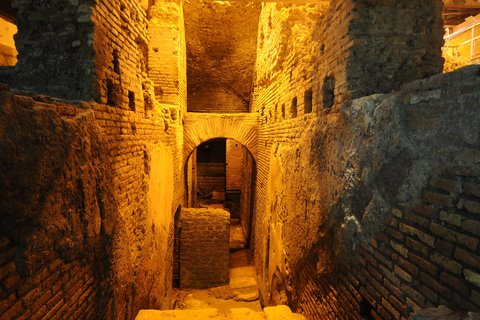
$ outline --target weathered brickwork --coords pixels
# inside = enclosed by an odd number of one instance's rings
[[[189,2],[186,16],[198,21],[184,27],[183,1],[72,0],[58,1],[15,1],[18,10],[18,65],[0,69],[0,79],[22,90],[0,84],[0,319],[133,319],[141,308],[168,308],[171,302],[175,244],[177,249],[175,280],[183,287],[207,287],[228,284],[229,212],[212,210],[184,210],[181,219],[174,214],[195,201],[196,181],[201,188],[241,190],[240,216],[245,238],[251,242],[262,302],[266,305],[286,304],[311,319],[407,319],[415,309],[443,304],[461,310],[480,311],[480,160],[479,67],[475,66],[413,82],[441,71],[441,0],[352,0],[322,1],[314,4]],[[212,166],[197,166],[194,149],[214,138],[232,139],[244,146],[232,161],[242,164],[241,182],[205,174]],[[206,17],[215,18],[215,7],[225,10],[214,23],[218,44],[194,26],[206,26]],[[227,27],[224,12],[240,8],[249,9]],[[187,42],[196,50],[189,50],[189,109],[204,113],[187,112]],[[258,21],[258,38],[250,39]],[[193,12],[202,5],[209,14]],[[207,114],[203,112],[225,112],[238,114]],[[173,225],[181,221],[181,234]]]
[[[260,118],[258,162],[254,209],[253,232],[256,270],[260,278],[262,297],[268,303],[283,303],[291,292],[285,293],[293,280],[291,275],[306,263],[304,257],[314,256],[317,260],[312,267],[320,274],[331,272],[336,259],[342,259],[342,246],[328,240],[338,237],[340,244],[345,240],[344,232],[371,210],[380,211],[383,196],[376,195],[377,191],[364,187],[363,191],[341,191],[347,185],[352,174],[369,162],[353,155],[370,147],[357,134],[361,130],[368,134],[370,129],[364,129],[365,122],[335,116],[336,112],[349,109],[341,103],[372,93],[399,90],[404,83],[440,72],[442,63],[440,49],[441,44],[440,1],[432,1],[427,4],[429,18],[421,23],[412,23],[410,16],[403,13],[412,11],[420,15],[426,13],[423,2],[351,1],[347,0],[320,4],[300,5],[267,3],[263,5],[260,20],[257,58],[252,111],[257,112]],[[388,37],[400,55],[393,58],[394,52],[384,54],[382,35],[384,25],[393,30]],[[371,156],[372,172],[391,165],[387,160],[379,160],[375,150]],[[329,215],[334,220],[350,212],[356,212],[344,222],[327,222]],[[366,169],[363,177],[358,177],[359,184],[368,182],[369,176]],[[396,23],[371,24],[373,17],[382,21],[390,20]],[[391,72],[372,71],[382,64],[382,69],[391,68]],[[411,48],[419,46],[433,47],[412,52]],[[420,38],[427,34],[431,35],[425,45]],[[375,103],[381,103],[381,96],[374,96]],[[410,29],[426,30],[417,34]],[[302,285],[296,292],[307,290]],[[288,301],[295,301],[294,296],[289,296]],[[383,221],[381,214],[376,221]],[[379,127],[382,132],[389,128]],[[309,301],[314,306],[318,301]]]
[[[146,52],[148,44],[147,35],[147,19],[145,10],[136,2],[126,1],[108,1],[97,1],[92,8],[82,7],[85,12],[85,19],[91,18],[94,25],[93,38],[89,42],[93,47],[95,53],[90,72],[95,75],[94,91],[92,98],[97,102],[114,106],[126,110],[131,110],[136,112],[145,113],[144,100],[142,86],[145,79],[148,66]]]
[[[270,232],[270,241],[263,240],[265,262],[261,267],[268,282],[264,285],[268,292],[266,298],[271,303],[287,302],[295,310],[312,319],[362,319],[371,315],[376,319],[407,319],[417,308],[434,307],[444,304],[454,309],[476,311],[480,309],[478,274],[479,260],[479,194],[478,189],[480,173],[478,166],[480,137],[476,128],[480,122],[473,101],[478,101],[478,94],[473,88],[480,82],[476,66],[406,84],[400,93],[376,101],[377,118],[382,108],[399,102],[398,116],[405,132],[398,135],[407,140],[395,142],[399,160],[412,171],[405,176],[407,183],[392,196],[382,192],[384,208],[388,208],[379,232],[371,233],[371,238],[352,246],[359,256],[348,263],[335,264],[334,270],[322,265],[333,256],[343,255],[335,243],[333,252],[324,251],[321,242],[314,242],[310,251],[303,251],[299,258],[289,250],[289,243],[306,243],[294,234],[303,228],[298,218],[305,214],[290,210],[291,217],[281,217],[281,209],[277,218],[272,210],[271,221],[282,221],[281,233],[289,236],[275,236],[280,224],[263,225],[263,232]],[[369,234],[366,218],[375,205],[373,199],[359,214],[357,239]],[[374,180],[378,187],[385,183],[387,189],[395,185],[402,171],[391,166],[387,180]],[[288,276],[272,253],[280,248],[289,262],[283,267],[296,277]],[[274,184],[278,175],[278,159],[270,163],[269,183]],[[355,188],[348,187],[350,195],[356,198],[355,210],[362,210],[362,195],[355,193]],[[358,106],[364,99],[352,102],[352,119],[357,118]],[[361,153],[357,153],[347,163],[363,162]],[[388,152],[381,157],[386,157],[385,163],[395,161]],[[377,163],[375,152],[367,158],[370,163]],[[298,144],[301,152],[295,158],[302,163],[302,144]],[[411,158],[406,150],[413,147],[415,157]],[[283,202],[268,200],[269,205],[278,205]],[[356,141],[355,149],[367,146]],[[326,124],[334,120],[330,118],[316,124]],[[348,145],[348,137],[342,134],[341,139]],[[256,259],[262,258],[256,245]],[[297,221],[295,225],[288,224],[289,219]],[[329,233],[328,229],[322,229],[320,224],[319,231]],[[255,244],[260,237],[256,229]],[[388,126],[395,127],[395,121],[390,121]],[[283,154],[277,151],[276,157],[281,158]],[[376,219],[382,219],[379,209]],[[362,183],[369,184],[365,175]],[[332,179],[336,180],[334,172],[330,172]],[[356,130],[364,130],[361,123]],[[287,195],[276,192],[277,197]],[[346,222],[337,228],[345,228]],[[344,201],[346,211],[349,205]],[[284,241],[280,247],[277,241]],[[284,181],[282,186],[288,188]]]
[[[162,103],[174,104],[181,106],[182,112],[186,112],[187,91],[186,74],[186,61],[185,30],[183,16],[183,2],[179,1],[165,2],[156,0],[154,5],[149,11],[149,23],[148,34],[149,38],[148,59],[148,76],[153,81],[155,89],[155,96],[158,101]]]
[[[180,241],[180,288],[186,288],[202,289],[225,285],[229,283],[229,265],[230,213],[224,210],[210,208],[212,209],[182,209],[180,219],[181,224]]]
[[[233,114],[214,114],[192,113],[186,113],[184,120],[184,158],[187,159],[195,148],[206,141],[217,138],[223,138],[232,139],[239,142],[249,150],[253,157],[257,157],[258,145],[258,135],[259,119],[257,113]]]
[[[110,307],[101,310],[97,302],[101,297],[99,278],[96,270],[85,263],[65,263],[60,260],[46,261],[45,267],[24,281],[15,271],[15,253],[18,249],[6,238],[2,238],[1,243],[0,254],[1,258],[2,272],[0,283],[2,288],[0,310],[0,319],[87,319],[110,318],[112,314]]]
[[[197,162],[197,192],[203,195],[211,194],[213,191],[225,193],[226,179],[225,163],[203,163]]]
[[[352,98],[358,98],[376,93],[386,93],[399,90],[401,85],[417,79],[422,79],[440,73],[442,69],[443,60],[441,49],[443,45],[443,21],[441,13],[444,4],[440,0],[418,1],[405,0],[397,1],[386,0],[374,1],[353,1],[352,20],[349,26],[355,45],[351,47],[346,71]]]
[[[15,302],[18,308],[9,311],[5,319],[22,315],[27,308],[30,315],[59,311],[58,318],[62,318],[71,313],[67,318],[89,319],[118,317],[132,319],[141,308],[164,308],[169,306],[172,280],[173,230],[173,214],[179,205],[184,203],[184,181],[181,168],[183,161],[182,131],[179,117],[167,106],[163,107],[159,105],[156,114],[152,113],[147,120],[143,114],[102,104],[66,101],[35,94],[31,92],[21,92],[3,85],[2,106],[8,106],[11,102],[15,108],[24,108],[26,112],[46,114],[55,119],[73,124],[84,119],[101,130],[106,144],[102,154],[108,158],[113,179],[108,186],[115,202],[114,216],[110,216],[103,226],[110,238],[102,240],[105,252],[92,256],[92,260],[77,260],[65,263],[65,256],[48,261],[47,256],[55,257],[59,249],[50,246],[42,255],[44,269],[38,271],[39,277],[54,277],[58,270],[66,270],[60,286],[75,286],[74,293],[83,298],[70,301],[67,289],[57,290],[48,285],[40,285],[34,293],[42,296],[26,308],[23,301],[32,280],[39,284],[42,280],[35,280],[36,273],[18,278],[13,263],[4,264],[13,268],[1,268],[8,273],[1,276],[5,283],[15,282],[15,290],[3,296],[2,301],[11,307],[10,300]],[[67,271],[74,267],[82,266],[81,272]],[[48,262],[57,264],[58,268],[48,267]],[[17,240],[9,238],[13,245],[19,246]],[[85,223],[94,223],[92,218],[85,218]],[[52,292],[56,300],[51,302],[49,297]],[[18,125],[29,126],[23,120]],[[74,238],[72,244],[81,241]],[[153,245],[160,249],[153,251]],[[103,260],[112,262],[105,265]],[[74,124],[72,133],[77,130]],[[91,253],[84,252],[85,257]],[[22,214],[16,210],[16,215]],[[95,250],[101,250],[99,245]]]

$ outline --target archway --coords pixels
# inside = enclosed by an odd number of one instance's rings
[[[222,238],[224,233],[221,227],[221,214],[228,212],[228,227],[230,236],[227,249],[231,252],[248,248],[250,243],[251,225],[253,210],[254,187],[256,175],[256,163],[249,149],[238,141],[221,137],[216,137],[197,146],[186,159],[184,166],[186,191],[188,199],[188,208],[183,209],[179,219],[182,230],[185,222],[187,229],[180,231],[174,235],[180,239],[179,243],[191,238],[197,238],[197,236],[192,236],[192,232],[211,233],[218,229],[218,234],[212,235],[211,239]],[[181,288],[186,284],[192,284],[197,285],[197,279],[191,280],[190,272],[186,272],[182,256],[182,252],[186,251],[181,243],[174,257],[179,261],[173,265],[179,266],[180,271],[176,270],[180,277],[179,283]],[[206,216],[209,216],[207,231],[199,227],[192,228],[191,223],[197,223],[202,226]],[[209,262],[219,260],[215,253],[215,257],[209,258]],[[190,278],[182,281],[182,275]],[[202,249],[206,256],[209,250]],[[216,266],[222,263],[217,261]],[[197,262],[201,264],[201,259]]]
[[[257,113],[229,114],[186,113],[184,120],[184,159],[188,159],[193,150],[206,141],[217,138],[223,138],[236,140],[247,148],[256,161],[258,150],[258,136],[259,118]]]
[[[211,207],[225,209],[230,212],[233,224],[240,223],[244,240],[243,247],[247,247],[249,243],[251,224],[253,209],[254,187],[256,176],[256,161],[249,148],[244,145],[237,140],[217,137],[200,144],[188,156],[184,166],[187,201],[187,207]]]

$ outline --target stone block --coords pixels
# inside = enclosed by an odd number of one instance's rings
[[[180,242],[180,284],[181,288],[192,288],[201,289],[218,286],[226,285],[229,281],[229,250],[230,228],[213,228],[217,226],[229,225],[230,214],[226,211],[219,209],[210,208],[208,209],[182,209],[180,216],[181,225]]]

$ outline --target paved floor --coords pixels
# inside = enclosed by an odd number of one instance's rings
[[[252,259],[249,250],[241,250],[230,254],[230,283],[228,286],[218,287],[205,290],[180,290],[175,306],[175,310],[168,310],[164,311],[156,310],[141,310],[135,320],[161,320],[165,319],[188,320],[201,319],[242,320],[307,320],[302,316],[297,314],[293,314],[287,306],[266,307],[263,311],[258,299],[258,287],[256,279],[256,275],[252,263]]]
[[[230,284],[227,286],[218,287],[205,290],[180,290],[178,299],[175,308],[184,310],[197,309],[213,308],[217,309],[219,313],[229,314],[232,308],[247,308],[260,312],[262,309],[259,301],[258,288],[255,272],[249,250],[241,250],[230,254]]]

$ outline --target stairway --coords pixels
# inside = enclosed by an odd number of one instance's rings
[[[172,319],[186,320],[205,319],[252,320],[303,320],[306,318],[301,315],[292,313],[289,307],[283,305],[272,307],[267,307],[262,310],[259,300],[258,287],[256,279],[255,270],[252,264],[252,258],[249,250],[240,250],[230,254],[229,268],[230,276],[230,281],[229,285],[202,290],[181,290],[175,304],[177,309],[173,310],[141,310],[135,320],[149,320]]]
[[[168,310],[164,311],[156,310],[141,310],[135,319],[136,320],[155,320],[170,319],[187,320],[204,319],[243,320],[307,320],[303,315],[293,313],[288,306],[282,305],[264,308],[262,312],[257,312],[247,308],[232,308],[230,314],[221,314],[215,309],[185,310]]]

